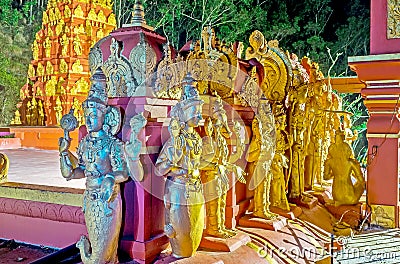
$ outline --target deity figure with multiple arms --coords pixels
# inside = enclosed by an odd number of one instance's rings
[[[180,101],[175,105],[171,111],[171,118],[170,131],[172,135],[164,144],[156,163],[157,174],[166,176],[166,181],[164,194],[165,212],[165,232],[170,239],[173,256],[178,257],[190,257],[195,253],[201,241],[204,224],[204,200],[199,170],[200,160],[202,153],[202,140],[198,133],[193,129],[199,125],[202,118],[202,101],[193,83],[194,79],[188,74],[183,81],[183,92]]]
[[[233,172],[240,182],[245,183],[244,172],[240,167],[234,164],[243,154],[244,145],[240,136],[241,125],[237,122],[234,129],[236,140],[236,152],[229,156],[229,150],[225,137],[229,137],[232,133],[229,128],[225,111],[220,97],[216,95],[213,106],[212,118],[207,118],[205,126],[207,137],[203,139],[202,169],[204,172],[204,193],[206,201],[206,225],[205,234],[222,238],[228,238],[237,235],[235,231],[226,228],[225,223],[225,212],[227,191],[229,190],[229,182],[228,173]]]
[[[271,212],[269,208],[270,204],[270,191],[272,176],[269,172],[275,152],[275,143],[276,137],[274,119],[270,106],[267,102],[260,102],[258,109],[258,112],[255,117],[257,120],[258,126],[256,130],[252,130],[254,134],[258,132],[260,136],[253,136],[253,140],[257,140],[258,145],[250,143],[249,153],[253,153],[253,155],[259,151],[258,161],[256,161],[254,171],[250,181],[249,188],[254,191],[254,197],[253,201],[254,205],[253,215],[262,218],[270,220],[276,219],[277,215]],[[254,159],[248,158],[248,162]]]
[[[325,162],[324,179],[328,180],[333,178],[332,190],[332,194],[335,206],[340,205],[352,205],[358,203],[361,196],[365,189],[365,180],[358,162],[353,157],[353,152],[349,144],[345,142],[345,134],[339,130],[336,134],[335,143],[329,147],[328,158]]]
[[[70,143],[69,131],[74,130],[78,124],[76,119],[73,115],[73,110],[62,118],[61,125],[64,129],[66,135],[59,140],[60,164],[62,176],[68,180],[86,178],[86,189],[84,193],[83,209],[89,237],[82,236],[76,245],[80,250],[83,263],[88,264],[118,263],[117,252],[119,234],[122,220],[122,202],[119,185],[128,179],[128,173],[124,153],[124,144],[115,136],[120,127],[121,119],[119,109],[107,105],[106,86],[106,80],[102,71],[98,70],[91,78],[92,84],[88,97],[83,103],[84,116],[88,134],[79,143],[76,157],[69,151]]]

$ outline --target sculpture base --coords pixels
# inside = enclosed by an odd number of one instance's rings
[[[302,209],[299,207],[295,205],[290,205],[290,211],[284,210],[278,207],[270,206],[270,211],[272,212],[288,219],[293,219],[291,220],[298,218],[302,213]]]
[[[273,220],[269,220],[253,216],[249,214],[244,216],[239,220],[239,225],[245,227],[251,227],[260,228],[277,231],[281,229],[285,226],[287,225],[287,219],[283,217],[279,216],[278,218]]]
[[[251,241],[250,237],[246,234],[241,232],[238,232],[238,234],[231,238],[226,239],[204,235],[200,243],[200,248],[209,249],[217,251],[232,252],[244,245],[245,245]]]
[[[298,205],[296,206],[304,207],[310,209],[314,208],[318,203],[318,199],[310,195],[303,195],[305,196],[294,198],[289,198],[289,203],[292,203]]]
[[[323,205],[332,201],[332,194],[328,191],[330,190],[325,190],[321,192],[314,192],[311,194],[317,198],[319,203],[323,204]]]
[[[342,219],[342,222],[348,223],[349,227],[353,227],[353,228],[358,226],[361,219],[362,214],[361,216],[362,205],[363,204],[359,203],[355,205],[342,205],[336,206],[333,204],[328,204],[329,203],[325,204],[325,206],[330,213],[338,220]]]

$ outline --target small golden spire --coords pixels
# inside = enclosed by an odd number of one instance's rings
[[[132,19],[131,24],[134,26],[141,26],[146,23],[144,16],[144,11],[143,6],[141,0],[135,0],[134,6],[134,10],[132,12]]]

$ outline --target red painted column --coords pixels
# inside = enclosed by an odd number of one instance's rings
[[[399,228],[399,143],[400,121],[398,113],[400,106],[400,55],[396,54],[385,54],[381,55],[377,55],[354,57],[349,58],[349,64],[352,69],[357,72],[359,79],[366,84],[366,88],[361,90],[362,95],[370,116],[367,126],[368,150],[369,157],[367,171],[367,202],[373,206],[389,206],[394,207],[394,215],[390,215],[394,220],[394,225]]]

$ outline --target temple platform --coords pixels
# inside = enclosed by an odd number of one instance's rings
[[[31,148],[20,148],[16,149],[7,149],[0,151],[8,156],[10,163],[8,174],[8,182],[13,182],[18,183],[40,185],[71,188],[84,189],[85,187],[85,179],[78,179],[70,181],[67,181],[62,177],[59,166],[59,155],[57,150],[42,150]]]

